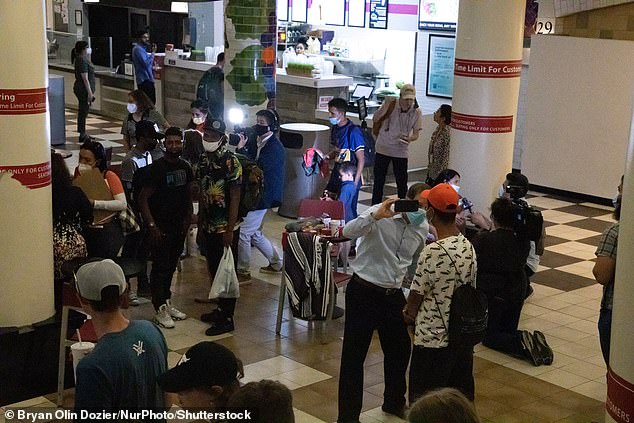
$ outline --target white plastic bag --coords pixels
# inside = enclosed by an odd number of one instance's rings
[[[220,262],[213,281],[208,297],[209,299],[222,298],[239,298],[240,296],[238,279],[235,271],[233,255],[230,248],[225,247],[223,256]]]

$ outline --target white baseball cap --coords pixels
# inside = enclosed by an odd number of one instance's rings
[[[90,262],[81,266],[76,273],[77,288],[81,297],[93,301],[102,301],[102,291],[105,287],[112,286],[117,286],[119,289],[119,295],[122,295],[125,290],[127,285],[124,273],[121,267],[113,261],[109,259],[105,259],[100,261]]]

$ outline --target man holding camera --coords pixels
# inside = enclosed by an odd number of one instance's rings
[[[422,207],[423,201],[420,195],[426,184],[414,184],[407,192],[408,201],[389,199],[380,204],[371,207],[344,227],[344,236],[348,238],[361,238],[358,246],[356,259],[351,264],[354,273],[346,291],[345,324],[339,387],[339,409],[338,422],[358,422],[362,406],[364,363],[374,330],[378,332],[384,354],[385,378],[384,402],[382,408],[384,412],[403,417],[404,413],[406,385],[405,375],[409,359],[411,345],[407,328],[402,316],[402,311],[406,302],[401,287],[403,278],[419,245],[424,242],[428,232],[428,224]]]

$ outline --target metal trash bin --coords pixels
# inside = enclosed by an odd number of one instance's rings
[[[50,139],[51,145],[57,146],[66,144],[65,127],[65,96],[64,77],[59,75],[49,75],[48,97],[50,125]]]
[[[311,147],[318,149],[325,153],[330,152],[330,128],[325,125],[310,123],[288,123],[280,126],[280,139],[286,150],[285,171],[285,181],[283,197],[277,214],[284,217],[297,218],[300,201],[305,198],[319,198],[329,181],[318,174],[306,176],[302,165],[304,152]]]

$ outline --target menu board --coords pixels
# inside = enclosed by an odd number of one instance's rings
[[[454,66],[455,50],[455,37],[446,35],[433,35],[429,34],[429,43],[427,69],[427,74],[426,95],[431,96],[447,98],[451,98],[453,93]]]
[[[346,0],[328,0],[328,6],[325,10],[326,24],[330,25],[343,26],[345,25],[346,5]]]
[[[420,0],[419,7],[419,29],[447,31],[455,31],[458,18],[458,8],[459,0]]]
[[[294,22],[307,22],[307,0],[293,0],[291,8],[291,20]]]
[[[348,26],[353,27],[365,27],[366,13],[366,0],[348,0]]]
[[[370,0],[370,16],[369,27],[377,29],[387,29],[388,7],[388,0]]]
[[[277,15],[277,19],[281,21],[287,21],[288,19],[288,0],[277,0],[277,7],[276,11]]]

